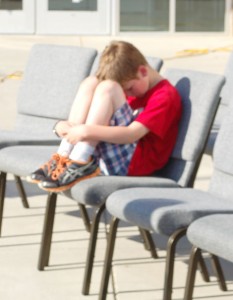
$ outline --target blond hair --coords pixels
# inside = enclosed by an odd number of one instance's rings
[[[112,41],[104,50],[100,58],[99,66],[96,75],[100,81],[108,79],[116,81],[121,84],[132,79],[135,79],[137,76],[138,69],[140,65],[148,65],[147,61],[140,51],[134,46],[130,43],[123,41]]]

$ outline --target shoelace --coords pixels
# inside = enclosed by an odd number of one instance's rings
[[[53,171],[51,177],[53,180],[57,180],[60,175],[66,170],[67,166],[71,164],[73,162],[67,157],[60,157],[60,161],[59,159],[57,166]]]
[[[56,153],[52,155],[51,159],[42,166],[42,167],[44,170],[47,166],[47,173],[50,174],[56,169],[57,163],[58,165],[60,158],[61,160],[61,156],[58,154]]]

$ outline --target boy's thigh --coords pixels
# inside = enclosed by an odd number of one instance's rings
[[[100,142],[97,147],[97,152],[100,159],[100,166],[104,174],[113,175],[123,175],[121,176],[127,175],[128,171],[128,167],[136,147],[137,143],[125,144],[115,144],[103,142]],[[134,112],[126,101],[116,112],[115,112],[110,121],[110,126],[127,126],[134,121]]]

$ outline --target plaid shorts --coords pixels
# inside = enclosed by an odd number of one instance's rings
[[[104,142],[100,142],[97,147],[95,154],[99,158],[99,162],[101,170],[104,175],[120,175],[122,176],[127,175],[128,167],[136,147],[137,142],[130,144],[115,144]],[[134,119],[133,111],[127,102],[117,110],[112,117],[110,121],[110,126],[126,126],[130,124]]]

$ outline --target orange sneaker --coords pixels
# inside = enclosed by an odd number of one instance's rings
[[[38,169],[32,173],[28,176],[26,178],[27,181],[33,183],[38,183],[51,177],[52,174],[56,169],[59,162],[62,157],[57,153],[56,153],[54,154],[53,154],[49,161],[44,164]]]
[[[56,170],[52,173],[51,177],[44,180],[39,183],[39,187],[47,191],[52,192],[60,192],[66,190],[70,188],[77,183],[82,180],[97,176],[100,174],[100,170],[96,160],[92,158],[88,163],[83,163],[71,160],[67,158],[62,157],[57,166]]]

